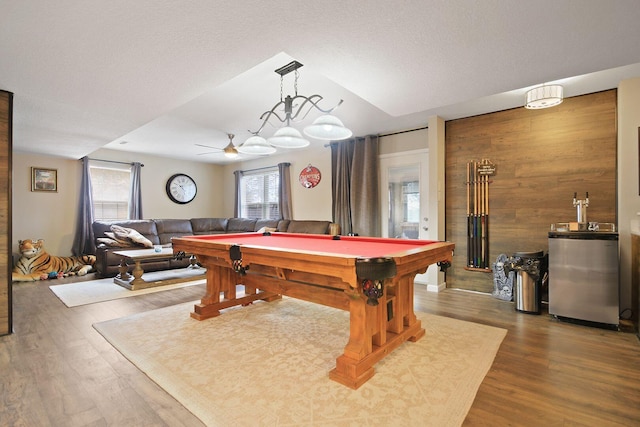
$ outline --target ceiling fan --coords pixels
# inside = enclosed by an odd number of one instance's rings
[[[236,148],[233,143],[234,134],[228,134],[229,142],[227,146],[223,148],[214,147],[200,144],[194,144],[197,146],[208,148],[223,152],[226,157],[232,159],[238,157],[238,152]],[[198,154],[203,155],[214,153],[212,152],[207,152],[203,153]]]

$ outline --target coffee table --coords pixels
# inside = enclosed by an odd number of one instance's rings
[[[122,257],[121,263],[119,269],[120,273],[114,278],[113,282],[130,290],[137,290],[174,283],[197,280],[205,278],[205,269],[202,269],[202,274],[198,275],[191,275],[183,277],[175,277],[167,279],[148,281],[142,278],[144,271],[141,265],[141,261],[154,260],[161,261],[173,259],[175,255],[172,248],[161,248],[160,252],[153,249],[144,249],[113,251],[114,254]],[[191,258],[191,264],[188,268],[196,269],[201,268],[197,263],[195,256],[188,254],[183,255]],[[127,260],[135,262],[135,267],[129,275]]]

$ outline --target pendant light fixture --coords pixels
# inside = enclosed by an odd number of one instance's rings
[[[276,152],[276,148],[271,145],[269,145],[265,139],[255,134],[247,139],[244,143],[237,147],[237,150],[241,153],[251,155],[268,155]]]
[[[309,96],[298,95],[297,84],[299,74],[298,69],[303,65],[297,61],[292,62],[276,70],[280,77],[281,82],[280,89],[280,101],[270,110],[261,115],[262,125],[245,143],[238,147],[239,152],[249,152],[246,150],[253,150],[267,152],[266,146],[284,148],[306,148],[310,143],[298,130],[291,126],[291,122],[302,121],[314,109],[324,113],[310,125],[304,128],[305,135],[313,138],[327,140],[339,140],[348,138],[353,134],[339,119],[331,114],[344,101],[340,100],[338,104],[329,109],[323,109],[318,104],[324,98],[317,94]],[[258,135],[271,118],[276,119],[285,125],[277,130],[273,136],[266,140]],[[294,96],[283,96],[283,76],[295,71],[294,90]],[[277,111],[284,108],[284,117]]]
[[[304,128],[304,133],[309,136],[317,139],[330,140],[342,140],[351,137],[352,131],[344,126],[341,120],[335,116],[326,114],[319,117],[310,125]]]

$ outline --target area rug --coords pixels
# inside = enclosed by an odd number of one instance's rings
[[[205,279],[193,280],[191,276],[199,276],[203,274],[205,270],[200,270],[179,269],[168,271],[146,273],[143,277],[149,280],[158,280],[175,279],[181,277],[186,279],[180,282],[144,289],[136,290],[132,291],[114,283],[113,278],[109,278],[49,286],[50,290],[68,307],[72,307],[117,299],[130,297],[184,287],[206,283]]]
[[[416,343],[404,343],[375,366],[376,374],[356,391],[328,379],[328,373],[335,365],[335,358],[341,354],[347,341],[349,328],[348,312],[285,297],[281,300],[270,303],[259,301],[249,306],[226,309],[221,316],[200,322],[189,317],[194,303],[182,304],[95,324],[94,328],[128,359],[208,426],[345,426],[362,425],[407,426],[457,426],[462,423],[506,333],[503,329],[417,312],[427,334]]]

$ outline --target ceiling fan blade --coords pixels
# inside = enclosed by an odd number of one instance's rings
[[[221,151],[223,150],[222,148],[214,147],[206,145],[198,144],[194,144],[194,145],[207,148],[213,149]]]
[[[207,152],[199,153],[196,155],[203,155],[214,154],[218,154],[221,152],[219,151],[211,151]]]

